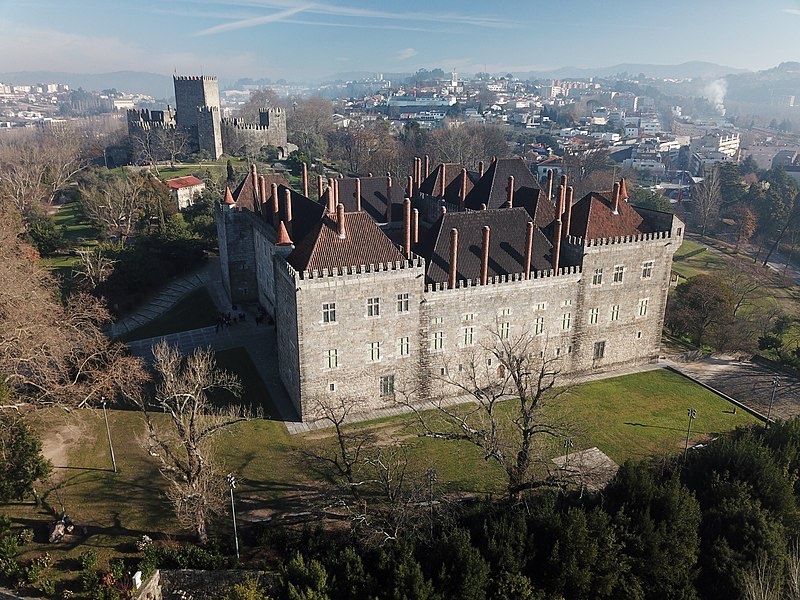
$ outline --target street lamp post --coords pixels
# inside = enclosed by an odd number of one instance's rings
[[[106,403],[106,398],[102,396],[102,406],[106,429],[113,469],[113,473],[117,473],[117,468],[113,446],[111,437],[109,424],[107,416]]]
[[[775,400],[777,389],[780,385],[780,379],[778,376],[774,376],[772,380],[772,390],[770,403],[768,409],[767,419],[766,426],[769,427],[770,423],[771,411]]]
[[[688,416],[688,424],[686,440],[685,444],[684,457],[684,462],[687,455],[692,421],[696,418],[697,412],[695,408],[689,408],[687,412]]]
[[[234,533],[235,545],[237,560],[239,560],[240,556],[238,537],[237,530],[235,510],[234,497],[233,492],[236,486],[236,482],[235,477],[231,474],[226,475],[226,480],[229,486],[230,490],[231,506],[233,525]]]

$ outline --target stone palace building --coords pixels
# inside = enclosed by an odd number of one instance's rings
[[[317,179],[319,202],[309,198],[308,174],[305,170],[300,193],[288,187],[281,176],[259,175],[255,169],[233,190],[227,189],[216,210],[224,285],[233,303],[260,303],[275,320],[281,379],[302,420],[313,418],[316,402],[339,393],[369,409],[385,405],[398,391],[413,388],[433,395],[432,384],[453,369],[463,369],[487,341],[529,336],[540,357],[556,360],[563,375],[599,372],[658,359],[673,254],[682,243],[684,224],[674,215],[629,205],[624,179],[609,192],[593,192],[575,200],[565,178],[554,186],[552,171],[543,190],[521,158],[497,159],[474,173],[456,164],[441,164],[430,171],[427,159],[415,159],[412,176],[402,183],[387,177]],[[491,354],[485,354],[486,367],[491,367]]]

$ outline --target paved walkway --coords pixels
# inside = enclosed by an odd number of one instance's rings
[[[212,282],[215,278],[219,280],[219,257],[209,257],[204,266],[188,275],[175,280],[132,313],[112,324],[111,329],[111,337],[115,339],[159,317],[171,308],[182,298],[193,291]]]

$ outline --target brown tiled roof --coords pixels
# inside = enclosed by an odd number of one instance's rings
[[[508,176],[514,176],[515,199],[524,188],[528,188],[530,192],[521,192],[533,195],[540,188],[536,178],[531,172],[520,157],[499,159],[492,163],[467,196],[465,206],[472,210],[480,210],[483,203],[490,209],[499,208],[507,202]]]
[[[377,223],[386,223],[387,185],[388,177],[360,177],[361,187],[361,209],[368,214]],[[355,192],[356,188],[356,178],[338,179],[339,193],[339,203],[344,204],[346,212],[356,212]],[[404,195],[397,188],[397,182],[393,180],[393,204],[401,204]]]
[[[481,279],[481,253],[483,226],[490,226],[488,276],[515,274],[524,272],[526,246],[527,224],[531,219],[527,211],[521,207],[481,211],[453,212],[445,213],[427,232],[415,249],[416,253],[426,259],[426,279],[427,283],[448,282],[450,255],[450,231],[455,227],[458,231],[457,279]],[[550,269],[550,262],[546,260],[552,246],[537,226],[534,231],[531,269],[536,270]]]
[[[251,175],[249,173],[239,184],[233,192],[233,197],[236,203],[237,208],[249,210],[253,212],[259,212],[255,202],[258,197],[258,190],[253,187]],[[267,173],[264,174],[267,193],[269,196],[271,185],[273,182],[279,185],[288,186],[288,182],[282,174]]]
[[[180,189],[200,185],[204,185],[204,181],[196,177],[191,175],[189,176],[179,177],[166,180],[166,185],[171,189]]]
[[[591,192],[573,204],[569,235],[586,239],[595,239],[636,235],[650,230],[639,213],[627,202],[620,200],[618,214],[613,214],[613,203],[609,199],[611,193]]]
[[[442,180],[442,173],[444,170],[445,188],[451,185],[455,179],[459,179],[459,187],[460,185],[460,177],[461,171],[464,165],[457,163],[444,163],[438,165],[420,185],[420,192],[427,195],[441,198]],[[470,183],[468,183],[468,190],[471,189]]]
[[[354,266],[391,263],[405,260],[401,253],[379,228],[368,214],[363,212],[344,212],[345,238],[339,238],[336,221],[326,215],[286,259],[296,270],[329,270]]]
[[[315,230],[326,213],[326,208],[322,205],[283,185],[278,185],[279,217],[286,225],[291,237],[295,244],[300,244],[308,234]],[[272,198],[271,193],[264,207],[263,216],[268,223],[272,224]],[[287,215],[285,194],[287,189],[290,190],[292,221],[288,222]],[[271,188],[267,187],[268,193]]]

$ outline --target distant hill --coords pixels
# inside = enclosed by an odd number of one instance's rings
[[[770,104],[777,105],[781,104],[781,97],[796,96],[796,102],[800,101],[800,62],[784,62],[776,67],[762,71],[732,75],[727,77],[727,96],[730,100],[758,104]]]
[[[148,94],[158,99],[171,98],[174,94],[172,78],[164,75],[146,72],[130,71],[121,71],[97,74],[81,74],[61,72],[38,71],[0,72],[0,82],[24,85],[31,85],[39,83],[59,83],[66,84],[73,88],[80,87],[88,91],[98,91],[114,88],[122,92]]]
[[[626,72],[630,77],[635,77],[642,73],[646,76],[653,78],[717,78],[731,74],[747,72],[746,70],[700,61],[692,61],[674,65],[664,65],[624,63],[608,67],[590,68],[565,67],[548,71],[533,71],[525,73],[515,73],[519,78],[538,79],[555,79],[574,78],[607,77]]]

